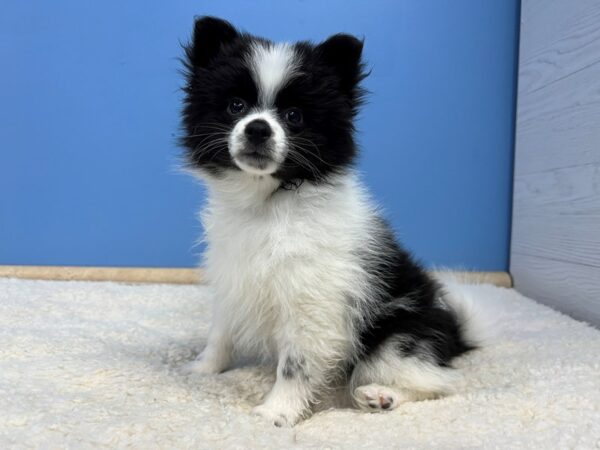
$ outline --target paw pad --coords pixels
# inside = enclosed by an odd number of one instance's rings
[[[354,392],[354,398],[357,404],[361,409],[372,412],[376,412],[386,410],[393,410],[400,402],[400,394],[392,389],[382,386],[372,385],[358,387]]]

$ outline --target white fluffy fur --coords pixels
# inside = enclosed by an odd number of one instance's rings
[[[248,63],[259,91],[259,104],[264,107],[271,107],[274,103],[277,92],[296,74],[298,65],[297,58],[292,45],[288,43],[270,43],[254,42]]]
[[[459,376],[453,369],[441,367],[436,364],[414,356],[406,357],[399,357],[397,351],[394,347],[393,340],[385,344],[369,362],[363,362],[357,365],[350,380],[350,387],[358,406],[367,410],[372,410],[373,405],[366,405],[361,399],[361,393],[365,394],[364,386],[374,384],[384,386],[389,394],[394,400],[391,410],[404,401],[427,399],[454,392],[454,386]]]
[[[478,307],[477,301],[470,292],[466,292],[462,287],[460,276],[450,271],[445,271],[441,270],[436,272],[436,279],[444,286],[446,293],[444,297],[444,302],[457,314],[461,329],[461,334],[466,343],[475,347],[482,347],[490,344],[496,339],[497,325],[496,312],[492,309]]]
[[[229,172],[219,177],[206,177],[210,193],[208,204],[202,216],[208,245],[205,263],[207,280],[215,288],[216,298],[213,324],[206,348],[199,359],[188,367],[191,371],[203,373],[218,373],[231,365],[234,349],[278,360],[278,378],[264,404],[254,411],[279,425],[296,423],[307,411],[310,405],[339,372],[343,362],[350,361],[356,352],[358,334],[354,328],[373,309],[365,306],[376,287],[363,268],[357,252],[378,251],[369,240],[375,226],[376,211],[354,173],[350,172],[332,179],[328,184],[305,183],[295,191],[277,191],[278,181],[269,176],[259,176],[241,172]],[[429,398],[452,391],[456,376],[452,370],[441,367],[426,358],[402,357],[394,350],[394,342],[390,341],[368,362],[358,362],[349,384],[357,406],[364,407],[364,391],[357,388],[374,383],[386,386],[394,395],[393,408],[400,403],[399,399]],[[304,373],[288,379],[282,376],[287,360],[297,361],[300,357]],[[348,303],[349,294],[355,303]]]
[[[300,376],[287,380],[280,376],[265,403],[257,412],[282,423],[294,423],[306,412],[316,393],[330,382],[328,378],[351,353],[355,334],[351,328],[353,315],[360,312],[347,307],[347,296],[350,292],[358,298],[366,298],[367,275],[354,251],[364,246],[374,211],[353,173],[338,177],[329,185],[316,185],[306,182],[296,191],[274,191],[278,183],[270,177],[260,177],[241,172],[231,172],[224,178],[209,178],[210,199],[202,218],[208,244],[205,263],[207,279],[216,291],[214,321],[207,348],[192,369],[202,372],[218,372],[228,367],[231,355],[223,356],[223,351],[231,348],[233,343],[244,352],[254,352],[266,357],[278,357],[280,371],[287,358],[301,356],[310,375],[306,381]]]

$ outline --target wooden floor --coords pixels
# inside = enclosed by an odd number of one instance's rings
[[[144,268],[94,267],[50,266],[0,266],[0,277],[8,277],[25,279],[99,281],[111,281],[133,283],[153,283],[190,284],[202,281],[202,269],[176,268]],[[505,272],[458,272],[451,272],[455,274],[463,281],[467,283],[488,283],[504,287],[512,287],[512,281],[510,275]]]

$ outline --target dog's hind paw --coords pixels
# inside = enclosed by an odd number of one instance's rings
[[[353,397],[358,407],[364,411],[373,412],[381,412],[395,409],[398,405],[408,400],[402,393],[391,388],[375,384],[361,386],[355,389]]]

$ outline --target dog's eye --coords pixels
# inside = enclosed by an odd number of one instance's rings
[[[302,112],[297,108],[292,108],[288,110],[287,110],[285,114],[285,118],[288,123],[295,125],[301,124],[303,120]]]
[[[228,112],[233,115],[238,115],[242,113],[246,110],[246,103],[242,100],[238,98],[233,98],[229,103],[228,108]]]

